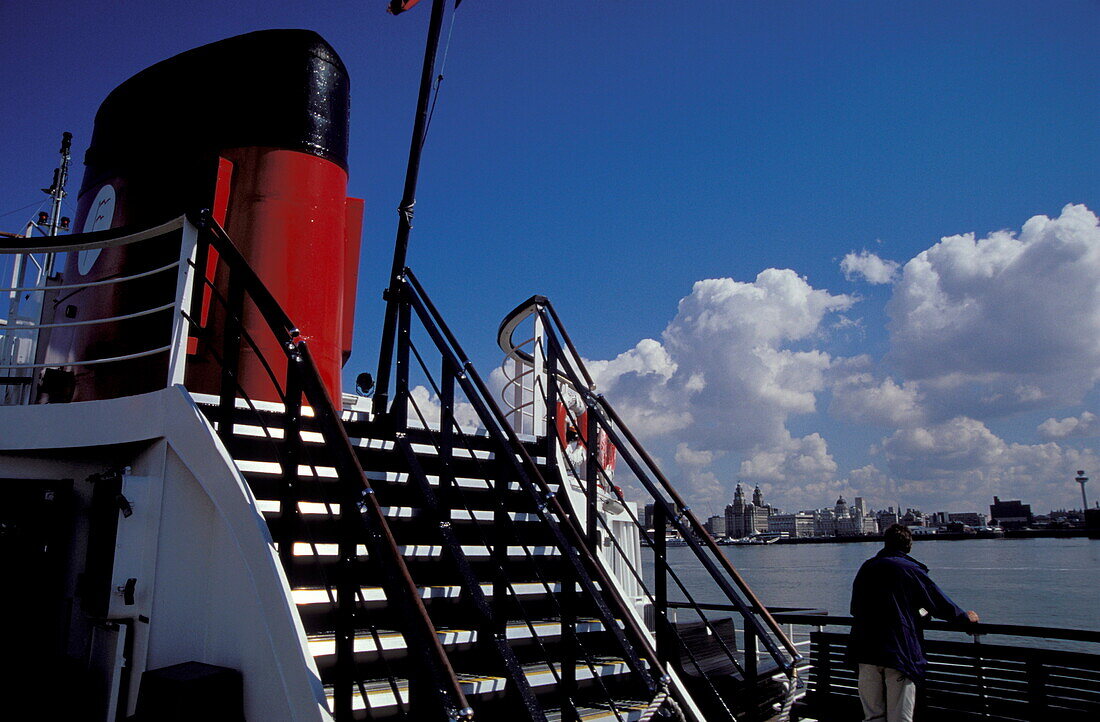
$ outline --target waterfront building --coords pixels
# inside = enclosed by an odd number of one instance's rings
[[[899,517],[894,511],[893,507],[889,507],[887,510],[878,512],[876,516],[877,530],[880,534],[892,525],[899,522]]]
[[[1022,504],[1020,500],[1013,500],[1001,501],[998,496],[994,496],[994,502],[990,507],[990,519],[992,524],[1000,526],[1005,529],[1016,529],[1030,526],[1034,521],[1030,504]]]
[[[836,536],[837,528],[837,520],[833,509],[824,508],[814,511],[814,535],[821,537],[829,537]]]
[[[907,508],[905,514],[900,518],[900,523],[908,527],[921,527],[926,526],[924,513],[918,509]]]
[[[796,513],[784,514],[772,514],[768,519],[768,533],[782,533],[789,538],[811,537],[815,535],[815,521],[813,512],[801,511]]]
[[[712,537],[718,538],[726,535],[726,519],[724,515],[713,515],[715,516],[710,516],[704,526]]]
[[[768,531],[768,518],[771,514],[773,508],[763,503],[762,493],[757,485],[753,495],[753,502],[746,503],[742,485],[737,483],[733,504],[727,506],[725,512],[726,534],[733,539]]]
[[[988,524],[986,515],[975,512],[963,512],[961,513],[948,513],[948,523],[960,523],[975,528],[984,527]]]
[[[642,523],[644,528],[648,530],[653,528],[654,503],[649,503],[644,506]]]

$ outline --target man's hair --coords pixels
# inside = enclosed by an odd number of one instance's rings
[[[909,553],[912,547],[912,532],[904,525],[896,523],[887,528],[884,534],[884,542],[886,550],[904,553]]]

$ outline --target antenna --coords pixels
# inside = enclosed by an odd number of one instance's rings
[[[72,133],[64,131],[59,152],[61,157],[59,167],[54,170],[53,181],[50,187],[41,190],[51,197],[51,209],[48,219],[44,219],[46,235],[51,237],[57,236],[59,231],[69,231],[69,218],[61,216],[62,202],[66,195],[65,188],[67,181],[71,156],[71,147]],[[56,254],[48,253],[45,260],[44,275],[48,278],[52,273]]]

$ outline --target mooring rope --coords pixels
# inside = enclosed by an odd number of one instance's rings
[[[667,705],[673,719],[677,720],[677,722],[686,722],[684,714],[678,703],[669,691],[669,680],[666,678],[662,683],[656,695],[639,718],[637,722],[650,722],[661,708]]]

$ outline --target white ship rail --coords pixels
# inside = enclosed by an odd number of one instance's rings
[[[6,239],[0,250],[0,267],[7,282],[0,290],[9,302],[0,309],[0,406],[69,400],[57,378],[73,380],[88,368],[165,355],[165,385],[182,382],[187,333],[183,312],[190,304],[197,231],[184,216],[141,230],[121,228],[67,236]],[[127,247],[137,251],[131,257],[157,259],[151,268],[127,268],[121,274],[89,275],[89,280],[71,281],[59,273],[48,274],[50,256],[63,263],[67,254],[98,254],[104,250]],[[141,298],[108,315],[77,318],[77,304],[65,303],[92,289],[104,290],[144,280],[145,284],[162,277],[164,284],[143,299],[139,294],[126,294],[128,299]],[[95,348],[98,335],[112,339],[118,352],[104,356],[81,350]],[[79,331],[87,342],[73,343],[73,336]],[[52,369],[58,373],[50,383],[45,382]],[[164,316],[163,325],[148,317]],[[145,318],[139,327],[126,323]]]

